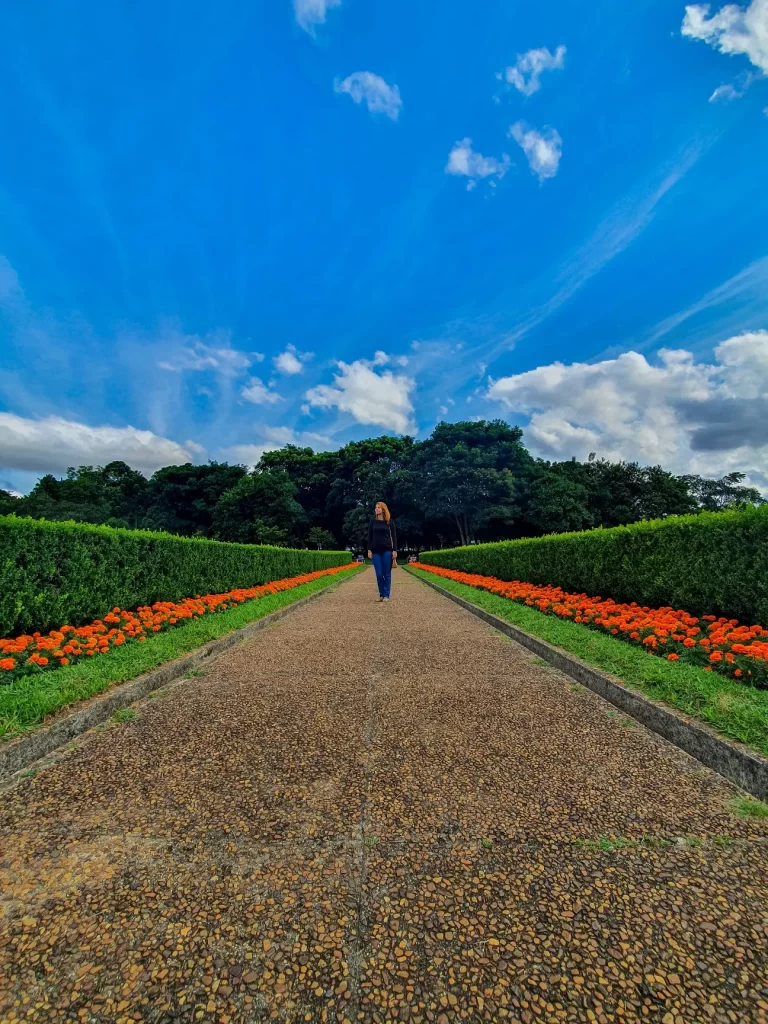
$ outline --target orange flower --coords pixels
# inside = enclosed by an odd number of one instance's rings
[[[353,567],[353,562],[343,565],[300,575],[249,588],[240,588],[224,594],[198,596],[174,602],[157,602],[152,608],[141,607],[133,611],[123,611],[117,607],[89,625],[78,627],[66,625],[43,636],[40,632],[8,639],[0,639],[0,668],[4,671],[19,670],[23,672],[27,666],[55,669],[82,657],[92,657],[108,653],[112,648],[124,645],[128,639],[146,642],[145,629],[156,632],[256,599],[268,594],[274,594],[332,574],[345,571]],[[49,664],[49,660],[41,652],[51,652],[57,660]],[[63,644],[66,634],[68,643]]]
[[[698,617],[682,610],[669,607],[653,608],[580,594],[569,593],[556,586],[531,584],[523,581],[502,581],[488,576],[416,563],[415,568],[493,593],[505,598],[537,609],[545,614],[568,618],[589,628],[604,631],[621,639],[639,641],[649,654],[662,655],[672,661],[683,660],[691,664],[740,678],[746,675],[768,687],[768,629],[759,625],[740,626],[737,620],[709,615]],[[736,665],[736,654],[750,658],[753,668],[746,671]]]

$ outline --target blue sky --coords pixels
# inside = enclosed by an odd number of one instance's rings
[[[502,416],[525,427],[528,446],[548,459],[601,453],[713,475],[739,468],[768,488],[768,0],[720,9],[663,1],[531,4],[494,0],[471,6],[451,0],[288,0],[80,3],[76,20],[67,7],[31,0],[0,17],[0,482],[23,491],[43,472],[120,457],[146,472],[169,463],[214,458],[253,462],[263,449],[291,440],[321,448],[384,432],[427,434],[438,420]]]

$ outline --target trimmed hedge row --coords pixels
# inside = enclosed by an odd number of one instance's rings
[[[424,563],[502,579],[556,585],[564,590],[656,607],[669,605],[699,615],[712,614],[738,618],[742,623],[768,625],[768,506],[743,510],[675,517],[620,527],[429,552],[420,557]]]
[[[311,551],[182,538],[166,534],[5,516],[0,518],[0,637],[55,628],[65,624],[82,625],[103,615],[114,606],[130,609],[163,601],[253,586],[350,562],[349,552]]]

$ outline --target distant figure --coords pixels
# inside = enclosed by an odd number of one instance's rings
[[[384,502],[377,502],[374,511],[374,516],[369,523],[368,534],[368,557],[372,560],[376,575],[379,592],[379,601],[389,601],[391,589],[391,568],[397,564],[397,538],[395,524],[391,517],[390,511]]]

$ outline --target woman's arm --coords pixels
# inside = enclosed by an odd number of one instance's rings
[[[391,539],[393,555],[393,558],[396,562],[397,556],[397,550],[398,546],[397,541],[397,533],[395,524],[393,520],[390,520]]]

